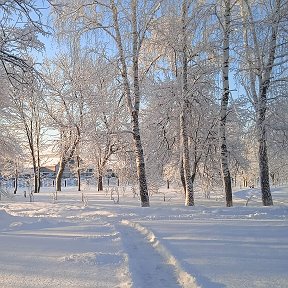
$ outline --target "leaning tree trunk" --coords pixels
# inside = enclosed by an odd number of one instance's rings
[[[62,178],[66,165],[73,157],[76,150],[76,148],[79,142],[79,136],[78,138],[79,132],[79,128],[77,127],[76,126],[78,134],[72,145],[68,149],[66,146],[66,148],[62,155],[60,159],[58,172],[56,176],[56,194],[57,192],[57,191],[61,191],[61,184]],[[71,135],[71,130],[70,133]]]
[[[233,206],[232,195],[232,190],[231,179],[228,162],[228,155],[226,135],[226,128],[227,112],[229,97],[230,90],[229,89],[229,45],[230,23],[230,11],[231,9],[230,4],[230,0],[225,0],[225,6],[224,23],[223,27],[224,31],[223,48],[223,63],[222,72],[223,90],[221,102],[220,116],[219,125],[219,143],[221,155],[221,170],[222,178],[226,200],[226,206],[229,207]]]
[[[66,164],[65,162],[61,161],[60,161],[59,165],[59,169],[56,176],[56,191],[61,191],[61,186],[62,178]]]

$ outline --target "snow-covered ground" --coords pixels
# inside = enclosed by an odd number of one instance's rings
[[[86,287],[152,288],[197,287],[210,288],[263,287],[288,288],[288,187],[273,188],[274,207],[262,207],[258,189],[246,189],[234,193],[234,207],[226,208],[221,197],[216,197],[212,195],[211,199],[204,199],[200,193],[195,195],[195,207],[185,207],[183,197],[179,192],[165,191],[165,203],[163,199],[163,193],[152,195],[150,199],[151,208],[139,208],[139,200],[133,196],[129,189],[120,192],[120,200],[118,204],[114,193],[114,201],[109,192],[98,193],[93,187],[86,187],[84,193],[85,206],[82,201],[82,193],[71,187],[59,193],[57,202],[52,199],[52,188],[46,188],[39,194],[35,195],[34,202],[29,203],[29,197],[25,198],[20,191],[12,200],[3,195],[0,204],[0,288],[45,287],[77,288]]]

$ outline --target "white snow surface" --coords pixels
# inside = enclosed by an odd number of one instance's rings
[[[110,193],[96,191],[95,187],[86,187],[85,191],[77,192],[75,187],[66,188],[59,192],[57,201],[52,201],[53,188],[44,188],[39,194],[34,194],[34,202],[29,202],[29,197],[25,198],[20,190],[13,198],[3,194],[0,203],[0,288],[44,287],[79,288],[83,287],[116,288],[173,288],[177,287],[190,288],[198,287],[207,288],[249,288],[288,288],[288,186],[272,188],[274,207],[262,207],[258,189],[246,189],[234,192],[234,207],[226,208],[222,198],[212,194],[211,199],[204,199],[201,193],[195,193],[195,207],[184,207],[184,196],[172,188],[150,196],[150,207],[141,208],[137,197],[133,197],[129,189],[120,194],[120,200],[118,204],[111,197]],[[81,201],[84,192],[85,206]],[[166,201],[162,201],[164,192]]]

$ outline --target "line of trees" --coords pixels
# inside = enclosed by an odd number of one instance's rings
[[[36,72],[30,50],[43,48],[36,35],[46,33],[41,7],[37,7],[37,1],[7,2],[0,7],[3,11],[0,54],[2,90],[0,100],[1,137],[2,165],[29,154],[29,162],[33,164],[35,191],[39,192],[41,157],[46,148],[47,134],[56,131],[53,148],[60,160],[55,189],[60,192],[62,174],[71,159],[76,159],[79,191],[80,187],[80,169],[92,164],[97,174],[98,190],[103,190],[103,175],[108,163],[112,164],[120,177],[137,182],[142,207],[150,207],[149,188],[163,181],[182,183],[186,206],[195,206],[194,195],[195,186],[200,186],[207,194],[214,187],[222,185],[227,207],[233,206],[232,187],[238,183],[240,177],[248,183],[249,174],[259,179],[263,205],[273,205],[270,185],[287,176],[287,97],[287,28],[288,3],[283,0],[264,1],[237,0],[205,1],[179,0],[80,1],[52,0],[46,3],[52,18],[51,23],[57,43],[54,56],[47,58]]]

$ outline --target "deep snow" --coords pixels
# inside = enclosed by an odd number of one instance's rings
[[[130,190],[121,191],[119,204],[115,204],[109,192],[98,193],[93,186],[87,186],[84,192],[85,205],[81,201],[83,192],[76,192],[76,187],[70,187],[59,193],[57,202],[52,199],[52,188],[44,188],[40,194],[34,195],[34,202],[29,203],[29,197],[24,198],[21,191],[12,199],[2,196],[0,203],[0,287],[6,288],[39,287],[71,287],[168,288],[181,287],[190,288],[197,287],[210,288],[267,287],[288,288],[288,268],[288,187],[274,188],[272,193],[275,206],[262,208],[258,189],[246,189],[234,193],[234,207],[225,208],[222,197],[212,195],[211,199],[204,199],[200,193],[195,194],[196,207],[185,207],[182,194],[174,190],[165,191],[167,201],[163,202],[163,193],[152,195],[150,199],[151,208],[139,208],[139,199],[134,198]],[[247,199],[251,199],[246,207]]]

